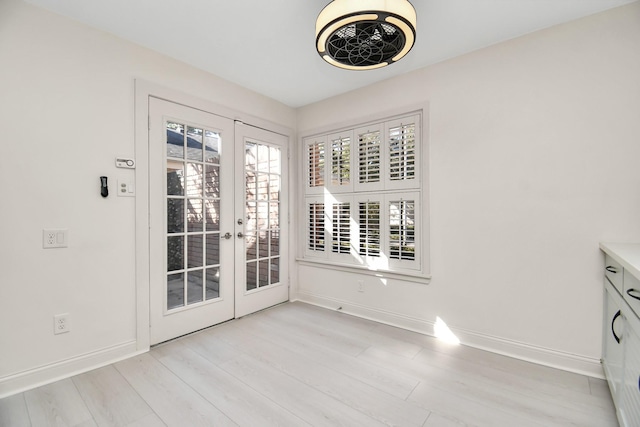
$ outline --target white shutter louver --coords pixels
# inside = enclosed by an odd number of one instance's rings
[[[380,131],[374,131],[363,133],[358,135],[358,153],[359,183],[365,183],[380,182],[381,178],[381,150]]]
[[[325,142],[316,142],[308,145],[308,170],[309,174],[308,179],[308,183],[309,187],[320,187],[324,186],[325,162]]]
[[[415,200],[399,200],[389,202],[389,257],[392,259],[413,261],[415,258]]]
[[[397,126],[390,127],[388,131],[389,141],[389,177],[391,181],[412,180],[415,178],[416,147],[415,140],[415,123],[409,124],[401,124]]]
[[[351,149],[351,137],[339,137],[339,138],[331,140],[332,155],[331,184],[335,186],[340,186],[349,185],[351,181],[350,175]]]
[[[359,203],[359,252],[361,256],[370,256],[379,257],[381,245],[380,238],[380,202],[372,202],[368,201]]]
[[[308,250],[324,252],[325,246],[325,220],[324,203],[309,203],[309,229]]]
[[[349,254],[351,249],[350,234],[350,203],[346,202],[347,203],[333,203],[332,216],[332,252],[340,254]]]

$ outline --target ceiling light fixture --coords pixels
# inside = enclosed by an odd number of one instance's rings
[[[414,45],[416,33],[416,11],[408,0],[334,0],[319,13],[316,24],[316,48],[321,57],[331,65],[350,70],[368,70],[384,67],[399,60],[407,54]]]

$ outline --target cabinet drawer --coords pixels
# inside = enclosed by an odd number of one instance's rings
[[[616,261],[607,254],[605,257],[605,277],[616,287],[619,292],[623,293],[623,267]]]
[[[623,274],[624,278],[624,289],[623,296],[625,300],[637,316],[640,317],[640,281],[634,276],[625,270]]]

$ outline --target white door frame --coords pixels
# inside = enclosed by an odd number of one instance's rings
[[[135,267],[136,297],[136,351],[141,352],[148,351],[150,347],[150,285],[149,228],[152,221],[157,220],[162,221],[162,218],[153,218],[149,209],[149,166],[148,161],[149,149],[148,145],[149,137],[149,105],[148,100],[151,96],[253,125],[288,137],[290,149],[294,140],[294,131],[288,127],[276,124],[266,120],[219,105],[195,96],[171,89],[140,79],[135,79],[135,86],[134,124],[135,130],[135,158],[136,162],[135,177],[136,196],[135,201],[135,236],[136,254]],[[282,243],[290,245],[289,258],[293,252],[290,240]],[[290,185],[294,183],[291,172],[289,178],[290,189],[296,188]],[[290,202],[289,209],[295,204]],[[289,266],[293,265],[290,258]],[[289,211],[286,217],[291,217]],[[293,228],[293,223],[288,225]]]

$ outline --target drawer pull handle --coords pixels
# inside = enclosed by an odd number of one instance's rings
[[[615,274],[617,274],[617,269],[615,267],[611,266],[606,266],[605,269],[608,272]]]
[[[631,288],[626,291],[626,294],[635,299],[640,300],[640,296],[637,295],[640,291],[633,288]],[[635,291],[636,295],[635,295],[631,293],[634,293]]]
[[[617,318],[621,316],[621,312],[619,309],[614,316],[611,323],[611,330],[614,338],[618,344],[620,343],[621,339],[621,338],[616,335],[614,327],[615,322]]]

